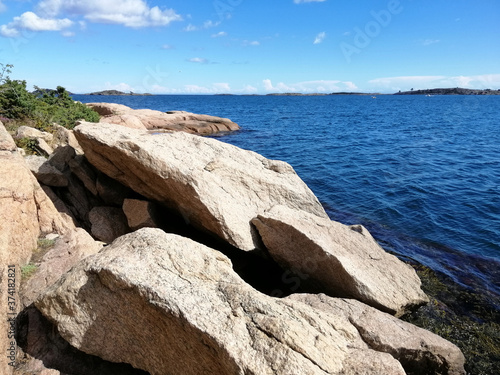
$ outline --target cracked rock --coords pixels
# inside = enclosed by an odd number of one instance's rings
[[[97,254],[87,258],[76,266],[35,302],[36,307],[56,326],[61,336],[77,349],[111,362],[128,363],[151,374],[270,374],[405,374],[402,365],[390,354],[371,349],[360,337],[357,329],[342,315],[336,316],[291,299],[276,299],[258,292],[243,281],[233,270],[230,260],[220,253],[194,241],[156,229],[145,228],[120,238]]]

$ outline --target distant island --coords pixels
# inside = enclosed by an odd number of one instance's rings
[[[213,94],[216,96],[321,96],[342,95],[356,95],[367,96],[384,95],[388,94],[374,93],[349,92],[337,92],[335,93],[280,93],[258,94],[229,94],[225,93],[217,94]]]
[[[395,93],[394,95],[500,95],[500,90],[495,90],[487,89],[481,90],[460,88],[442,88],[419,90],[414,90],[402,92]]]
[[[95,92],[87,94],[85,95],[99,95],[103,96],[104,95],[109,96],[113,95],[118,96],[152,96],[152,94],[146,93],[143,94],[130,92],[128,93],[123,92],[116,90],[105,90],[103,91]]]
[[[334,93],[277,93],[265,94],[268,96],[319,96],[340,95],[360,95],[364,96],[377,95],[382,95],[384,94],[376,93],[370,93],[350,92],[338,92]]]
[[[496,90],[490,89],[472,89],[460,88],[441,88],[417,90],[401,91],[393,94],[375,93],[351,92],[316,93],[294,93],[296,92],[282,93],[256,94],[235,94],[225,93],[213,94],[216,96],[331,96],[336,95],[369,96],[396,95],[427,95],[431,96],[436,95],[500,95],[500,89]],[[116,90],[105,90],[103,91],[89,93],[83,95],[104,96],[153,96],[153,94],[145,93],[124,92]],[[54,90],[44,89],[40,89],[35,93],[40,94],[46,92],[48,93]]]
[[[500,95],[500,90],[484,89],[449,88],[437,88],[433,89],[403,91],[392,94],[374,93],[352,92],[317,93],[293,93],[295,92],[286,93],[253,94],[243,94],[239,96],[328,96],[339,95],[368,96],[397,95]],[[236,94],[214,94],[218,96],[231,96]]]

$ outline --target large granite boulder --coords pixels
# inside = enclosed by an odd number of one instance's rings
[[[354,325],[363,341],[371,348],[389,353],[401,363],[408,374],[446,374],[461,375],[465,374],[464,368],[465,360],[464,356],[458,347],[446,340],[428,331],[396,318],[355,300],[349,299],[332,298],[323,294],[314,295],[308,294],[295,294],[285,298],[294,301],[300,301],[312,307],[336,316],[344,317]]]
[[[61,216],[40,186],[28,167],[23,158],[16,150],[15,144],[12,138],[0,122],[0,283],[0,329],[6,336],[8,331],[7,318],[13,318],[6,313],[14,313],[18,312],[20,305],[18,294],[20,282],[20,267],[26,264],[30,259],[33,251],[37,246],[37,240],[40,234],[53,232],[64,233],[74,228],[72,221],[68,218]],[[12,369],[8,364],[8,358],[4,354],[0,358],[0,374],[10,374]],[[0,351],[6,354],[11,341],[2,339],[0,343]],[[11,277],[8,269],[15,270],[15,277]],[[12,288],[6,287],[12,284]],[[16,302],[9,305],[8,302]]]
[[[216,140],[192,135],[180,132],[154,135],[146,132],[108,124],[96,124],[86,123],[75,128],[75,134],[89,162],[101,171],[149,199],[159,202],[183,216],[185,221],[218,237],[243,250],[259,249],[260,241],[250,221],[259,214],[278,204],[305,211],[324,218],[328,217],[318,200],[288,163],[266,159],[262,156]]]
[[[182,131],[190,133],[205,135],[236,130],[240,129],[237,124],[228,119],[214,116],[196,114],[183,111],[175,111],[163,112],[155,110],[145,109],[139,109],[135,110],[124,105],[109,103],[88,103],[87,105],[102,116],[100,120],[101,123],[110,123],[136,129],[145,129],[152,130],[159,129],[175,131]]]
[[[113,244],[78,264],[35,302],[35,306],[55,325],[61,336],[77,349],[112,362],[123,362],[154,374],[405,374],[401,363],[389,354],[399,342],[388,348],[360,333],[358,324],[343,313],[334,313],[309,306],[307,300],[277,299],[261,294],[244,282],[233,270],[229,259],[220,253],[194,241],[156,229],[145,228],[117,239]],[[416,330],[417,338],[405,331],[396,319],[389,316],[384,318],[385,327],[371,326],[382,331],[382,338],[392,329],[400,342],[405,338],[422,341],[422,349],[404,353],[406,363],[418,361],[419,356],[427,350],[427,336],[423,337],[420,330]],[[444,362],[451,356],[442,351]]]
[[[408,308],[428,302],[428,298],[420,288],[421,282],[413,268],[382,249],[364,227],[358,225],[349,227],[343,224],[283,206],[276,206],[251,221],[256,227],[266,247],[273,258],[284,268],[292,270],[302,277],[305,282],[321,291],[333,296],[353,298],[392,314],[402,315]]]
[[[53,135],[50,133],[41,131],[37,129],[31,127],[25,126],[21,126],[17,129],[16,133],[16,137],[19,138],[39,139],[43,139],[43,140],[49,143],[53,141]]]

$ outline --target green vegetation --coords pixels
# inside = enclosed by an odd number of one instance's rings
[[[26,265],[21,267],[21,279],[25,281],[26,280],[30,278],[36,271],[38,267],[38,266],[32,263],[30,263]]]
[[[500,361],[500,314],[495,301],[490,299],[486,294],[475,292],[460,286],[445,276],[437,273],[428,268],[421,265],[414,265],[421,280],[423,290],[430,296],[431,302],[417,311],[404,317],[404,320],[433,332],[455,344],[461,349],[466,359],[466,371],[472,375],[490,375],[497,374]]]
[[[27,138],[15,138],[14,140],[18,148],[20,148],[24,149],[27,155],[34,155],[38,154],[37,147],[38,143],[35,139]]]
[[[11,80],[9,75],[13,66],[9,64],[5,65],[0,63],[0,118],[4,121],[13,121],[17,125],[27,125],[45,131],[50,131],[53,123],[56,123],[69,129],[73,128],[77,120],[84,120],[92,122],[99,122],[99,116],[96,112],[81,103],[74,101],[64,87],[58,86],[56,90],[42,90],[35,86],[36,94],[31,93],[27,90],[26,81],[16,80]]]
[[[46,251],[51,249],[55,244],[56,240],[43,238],[39,238],[37,242],[38,249],[36,250],[46,252]]]

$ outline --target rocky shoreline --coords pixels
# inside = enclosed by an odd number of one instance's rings
[[[127,109],[99,104],[93,108],[109,108],[100,123],[81,123],[72,131],[59,127],[55,135],[37,134],[35,138],[47,142],[47,158],[23,157],[6,129],[0,123],[1,227],[2,286],[6,284],[7,267],[14,265],[15,273],[12,292],[17,297],[12,314],[17,316],[17,350],[2,346],[3,352],[13,352],[17,373],[44,374],[158,374],[243,373],[266,374],[465,374],[464,357],[459,348],[443,338],[398,318],[430,302],[414,269],[383,250],[362,225],[347,226],[330,220],[318,200],[289,165],[200,135],[209,123],[211,131],[228,131],[226,118],[215,122],[178,112],[170,114],[183,117],[184,124],[158,132],[157,113],[132,113]],[[11,374],[15,369],[2,357],[2,373]],[[2,314],[8,310],[6,290],[2,289]],[[142,127],[127,126],[140,120]],[[28,278],[27,265],[33,266]]]

